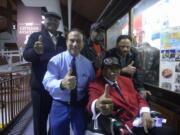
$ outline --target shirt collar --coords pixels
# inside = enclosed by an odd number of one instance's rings
[[[111,85],[113,85],[115,82],[117,85],[117,81],[114,82],[110,80],[105,77],[103,78]]]
[[[73,59],[73,57],[70,53],[68,49],[66,52],[67,56],[71,59]],[[74,58],[78,59],[82,56],[79,54]]]
[[[131,49],[130,51],[127,55],[127,57],[131,57],[132,55]],[[119,52],[117,48],[116,50],[116,54],[120,56],[121,57],[120,53]]]
[[[58,32],[56,36],[54,35],[49,31],[48,32],[51,38],[54,36],[57,38],[59,36]]]
[[[128,56],[132,56],[132,52],[130,51],[128,54]]]

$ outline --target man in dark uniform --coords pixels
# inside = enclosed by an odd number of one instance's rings
[[[57,31],[61,18],[59,15],[53,12],[49,12],[45,14],[45,20],[44,27],[42,31],[33,33],[30,37],[23,53],[24,59],[27,61],[32,63],[32,73],[31,86],[32,98],[33,112],[34,130],[34,134],[37,135],[46,135],[47,133],[47,124],[48,114],[50,110],[51,106],[51,103],[52,99],[48,92],[44,89],[42,82],[42,80],[47,69],[47,64],[51,57],[65,50],[66,50],[66,42],[65,38],[61,36],[61,33]]]
[[[132,47],[132,40],[130,36],[126,35],[120,35],[117,39],[116,43],[116,47],[114,48],[113,48],[106,53],[106,57],[116,57],[119,61],[120,68],[122,69],[120,73],[122,75],[128,76],[128,77],[132,78],[136,89],[138,90],[143,97],[146,97],[147,94],[151,94],[150,92],[144,89],[143,82],[143,73],[139,65],[139,58],[138,53],[136,49]]]

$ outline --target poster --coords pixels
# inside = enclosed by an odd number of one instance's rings
[[[169,28],[164,31],[162,31],[160,37],[161,41],[160,50],[160,75],[159,73],[160,78],[159,87],[167,89],[172,91],[179,92],[180,92],[180,27],[172,27],[174,28]]]
[[[17,9],[18,9],[17,20],[17,44],[19,48],[24,48],[27,42],[30,35],[34,32],[40,31],[41,29],[41,20],[42,22],[41,15],[41,8],[39,7],[27,7],[20,5],[19,5]]]

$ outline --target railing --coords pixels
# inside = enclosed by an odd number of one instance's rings
[[[1,72],[2,70],[0,69],[0,132],[9,125],[11,124],[11,123],[26,106],[31,102],[31,98],[29,82],[30,78],[30,69],[28,66],[24,67],[23,66],[19,66],[18,69],[16,66],[16,70],[13,70],[13,67],[9,72],[7,69],[7,72]]]
[[[22,55],[23,51],[22,48],[19,48],[19,50],[8,50],[5,51],[2,49],[1,48],[0,55],[3,59],[4,57],[5,59],[6,60],[8,64],[10,64],[23,61],[24,60]]]

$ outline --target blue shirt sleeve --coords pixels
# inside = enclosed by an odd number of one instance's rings
[[[60,85],[62,78],[59,78],[59,74],[60,70],[57,65],[57,60],[56,62],[55,57],[53,57],[49,62],[47,67],[47,71],[45,75],[43,80],[43,84],[46,90],[50,92],[51,96],[55,91],[59,90],[58,91],[62,90],[60,88]]]

